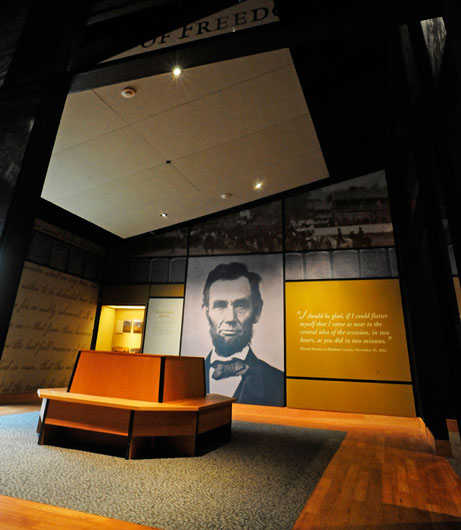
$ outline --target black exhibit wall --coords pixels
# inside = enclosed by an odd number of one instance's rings
[[[2,117],[0,132],[2,151],[0,158],[0,268],[0,296],[2,303],[0,314],[0,346],[3,350],[22,269],[29,243],[47,168],[63,108],[70,86],[71,78],[69,74],[70,58],[84,26],[89,5],[87,1],[71,1],[57,4],[20,1],[9,8],[2,5],[1,11],[5,16],[5,34],[2,30],[2,43],[6,48],[6,64],[2,64],[2,83],[0,87],[0,110]]]
[[[449,53],[435,53],[434,46],[440,51],[440,30],[436,38],[428,39],[420,23],[401,27],[392,34],[389,43],[388,110],[389,114],[387,175],[394,221],[397,253],[412,363],[418,390],[419,407],[436,438],[447,439],[446,416],[460,418],[460,398],[457,380],[460,369],[460,330],[459,309],[453,284],[459,245],[457,215],[453,203],[456,192],[456,180],[449,139],[450,120],[442,109],[455,103],[449,80],[454,71],[452,59]],[[430,23],[437,27],[444,24],[440,18]]]

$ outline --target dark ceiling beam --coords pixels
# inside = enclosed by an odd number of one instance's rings
[[[149,40],[167,33],[190,23],[237,4],[239,0],[203,0],[191,2],[190,0],[170,0],[161,2],[157,1],[153,6],[131,13],[108,20],[88,25],[84,34],[80,48],[73,60],[72,68],[78,70],[87,68],[137,46]]]
[[[124,239],[72,213],[42,198],[41,198],[38,204],[36,215],[37,218],[59,227],[69,232],[96,243],[105,247],[119,243]]]
[[[407,6],[412,0],[400,4],[401,10],[396,2],[391,2],[388,8],[383,4],[377,12],[370,9],[354,10],[347,12],[342,8],[334,8],[337,2],[328,2],[334,7],[331,11],[324,8],[309,4],[309,8],[299,8],[299,3],[288,0],[278,0],[275,4],[281,8],[281,22],[269,24],[231,33],[194,41],[104,63],[88,68],[80,67],[72,86],[71,90],[75,92],[168,72],[175,63],[181,63],[185,68],[189,68],[287,47],[297,47],[316,42],[330,42],[343,38],[389,27],[422,17],[435,15],[439,12],[431,1],[422,1],[420,8],[412,10]],[[121,17],[118,24],[127,33],[131,33],[130,39],[131,45],[126,40],[118,45],[118,51],[125,51],[164,33],[170,24],[168,31],[182,26],[176,15],[161,22],[162,30],[145,19],[142,11],[129,19]],[[159,9],[153,9],[159,19],[161,18]]]
[[[330,177],[344,179],[382,169],[385,165],[386,126],[385,103],[387,41],[390,29],[429,18],[440,16],[442,7],[437,0],[377,0],[371,4],[366,0],[354,0],[346,3],[339,0],[314,0],[303,5],[295,0],[274,0],[281,22],[286,25],[298,25],[315,20],[316,29],[326,35],[328,39],[322,40],[320,36],[306,45],[295,44],[289,47],[305,98],[313,121]]]
[[[290,42],[303,41],[304,39],[300,33],[294,35],[279,29],[277,22],[267,25],[199,40],[171,47],[100,64],[95,67],[79,73],[75,77],[71,87],[71,92],[77,92],[96,88],[125,81],[158,75],[171,71],[173,65],[179,64],[184,68],[190,68],[235,58],[274,50],[289,46]]]
[[[88,25],[112,19],[124,15],[133,13],[137,11],[167,3],[169,0],[98,0],[94,2],[88,21]]]
[[[0,87],[5,77],[13,56],[16,45],[22,31],[30,6],[28,0],[17,0],[14,4],[6,2],[0,3],[1,36],[0,41]]]
[[[291,47],[291,53],[301,86],[311,115],[327,166],[329,175],[338,178],[346,178],[372,172],[383,168],[385,164],[386,122],[385,110],[386,92],[386,74],[385,65],[388,29],[380,28],[361,32],[352,37],[340,39],[327,43],[314,43],[308,47]]]
[[[386,19],[391,20],[394,25],[406,24],[412,21],[423,20],[441,16],[442,6],[440,0],[376,0],[372,3],[368,0],[351,0],[347,2],[343,0],[312,0],[302,3],[297,0],[273,0],[281,19],[287,22],[296,22],[303,18],[326,18],[342,20],[345,25],[351,23],[356,18],[367,19],[371,24],[373,20]]]

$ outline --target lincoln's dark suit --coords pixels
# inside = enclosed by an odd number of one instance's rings
[[[256,357],[250,348],[245,361],[249,369],[242,378],[234,394],[239,403],[274,406],[284,406],[284,377],[283,372],[273,367]],[[207,392],[209,392],[210,364],[211,351],[205,360],[205,373]]]

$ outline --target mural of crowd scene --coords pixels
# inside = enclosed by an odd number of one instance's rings
[[[285,204],[286,251],[345,249],[362,248],[394,245],[393,230],[391,219],[385,174],[381,171],[325,187],[286,199]]]
[[[112,247],[109,252],[111,257],[150,257],[165,256],[170,257],[187,255],[188,235],[188,228],[184,227],[166,232],[157,233],[153,232],[148,233],[125,240],[121,245]]]
[[[209,255],[278,252],[282,251],[282,217],[281,200],[269,204],[243,210],[198,224],[191,227],[189,250],[189,255]]]
[[[156,234],[157,233],[150,234],[147,240],[147,248],[144,255],[147,256],[183,256],[187,255],[188,233],[188,229],[187,227]]]

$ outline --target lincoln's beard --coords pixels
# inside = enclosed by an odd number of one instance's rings
[[[246,346],[248,345],[252,337],[253,329],[253,325],[251,321],[244,323],[242,327],[242,333],[236,336],[228,337],[218,335],[215,326],[208,317],[208,319],[210,326],[210,333],[213,345],[218,355],[224,357],[228,357],[242,350]]]

